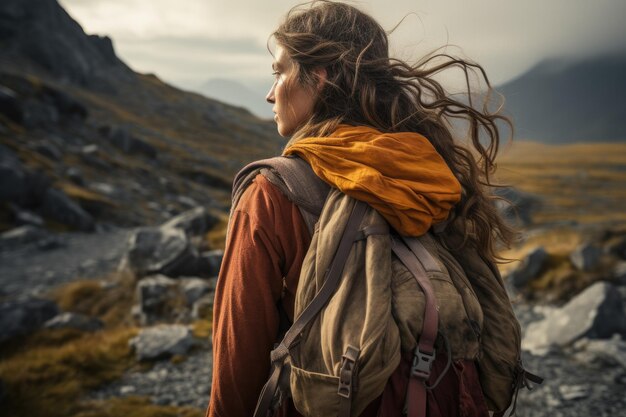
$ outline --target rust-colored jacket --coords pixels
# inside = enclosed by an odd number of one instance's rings
[[[244,193],[231,218],[224,257],[216,291],[213,322],[213,381],[207,417],[248,417],[252,415],[260,392],[269,372],[269,353],[278,336],[280,319],[277,304],[281,302],[291,321],[300,268],[311,238],[297,207],[260,174]],[[470,361],[460,361],[453,364],[437,388],[429,391],[428,412],[429,417],[449,417],[456,416],[479,417],[488,416],[474,364]],[[406,356],[389,382],[382,396],[374,400],[362,416],[376,416],[380,407],[380,417],[400,416],[403,406],[410,356]],[[441,354],[435,363],[431,382],[445,367],[445,357]],[[280,411],[281,416],[300,416],[288,400]]]

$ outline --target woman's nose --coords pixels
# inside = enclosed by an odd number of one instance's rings
[[[266,101],[273,104],[275,102],[274,93],[276,83],[274,82],[267,95],[266,96]]]

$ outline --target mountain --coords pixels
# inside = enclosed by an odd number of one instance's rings
[[[523,139],[532,139],[550,143],[588,142],[609,141],[626,141],[626,105],[624,101],[626,94],[626,53],[615,53],[582,60],[550,59],[540,63],[521,76],[497,88],[506,98],[505,110],[513,117],[516,130],[516,137]]]
[[[259,119],[246,110],[170,86],[153,75],[136,73],[117,57],[111,40],[107,37],[86,34],[55,0],[1,0],[0,5],[0,232],[23,222],[45,223],[49,228],[90,229],[95,225],[132,226],[156,224],[191,207],[202,205],[227,215],[230,199],[230,186],[234,175],[246,162],[277,154],[283,144],[272,121]]]
[[[268,119],[272,119],[274,115],[272,111],[272,106],[265,100],[265,96],[235,81],[226,79],[211,79],[198,88],[197,91],[207,96],[230,104],[244,107],[259,117]]]

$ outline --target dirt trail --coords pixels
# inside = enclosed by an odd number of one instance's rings
[[[98,278],[116,269],[119,261],[125,250],[127,240],[134,229],[114,229],[109,231],[96,233],[86,233],[76,232],[56,234],[50,234],[45,238],[0,251],[0,296],[11,298],[27,295],[40,295],[56,286],[81,278]]]

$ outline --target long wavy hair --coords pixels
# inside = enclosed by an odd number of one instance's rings
[[[325,85],[321,90],[309,119],[295,131],[288,145],[306,137],[330,136],[340,124],[371,126],[383,132],[413,131],[424,135],[442,156],[462,185],[462,198],[455,208],[454,219],[448,226],[446,236],[456,236],[455,240],[444,240],[452,250],[459,250],[470,244],[483,256],[494,261],[502,260],[497,253],[497,242],[509,246],[516,233],[500,216],[495,206],[490,190],[493,185],[490,176],[495,170],[495,160],[501,137],[498,121],[503,121],[512,127],[510,121],[496,111],[490,112],[487,99],[480,110],[473,106],[472,99],[475,94],[469,83],[471,74],[479,74],[487,85],[487,97],[493,90],[481,65],[443,53],[432,52],[414,65],[389,57],[388,33],[369,15],[350,5],[324,0],[318,0],[296,6],[289,11],[282,23],[271,36],[275,41],[284,48],[294,65],[295,81],[312,88],[319,83],[317,68],[324,67],[327,73]],[[462,69],[466,79],[466,101],[453,98],[433,76],[444,70],[453,68]],[[454,119],[468,123],[468,137],[455,141]]]

